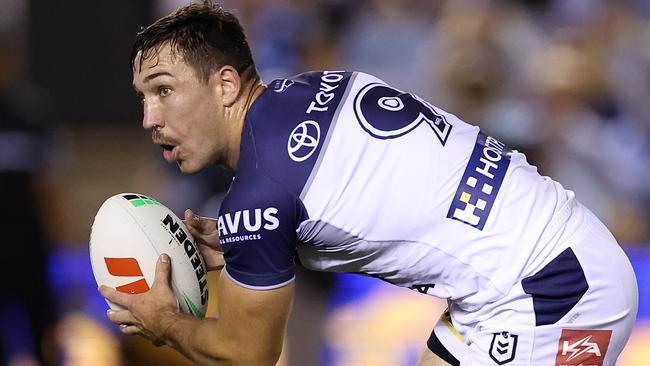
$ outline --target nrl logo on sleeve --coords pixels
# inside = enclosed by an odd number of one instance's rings
[[[506,331],[497,333],[493,333],[493,336],[489,351],[490,358],[499,365],[503,365],[513,361],[515,357],[518,338],[518,335],[512,334]]]
[[[558,351],[556,359],[556,366],[577,366],[581,365],[598,366],[602,366],[610,341],[612,330],[583,330],[563,329],[558,347]]]

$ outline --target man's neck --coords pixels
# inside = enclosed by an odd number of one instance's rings
[[[244,89],[236,106],[228,111],[226,111],[227,117],[232,123],[227,124],[233,128],[229,131],[231,138],[229,139],[228,154],[226,158],[226,166],[232,170],[236,170],[239,159],[243,128],[246,116],[250,108],[256,99],[266,90],[266,86],[258,79],[245,89]]]

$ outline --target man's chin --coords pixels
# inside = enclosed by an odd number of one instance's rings
[[[178,161],[177,164],[181,173],[186,174],[195,174],[201,171],[203,168],[202,166],[198,166],[194,164],[191,164],[184,160],[182,161]]]

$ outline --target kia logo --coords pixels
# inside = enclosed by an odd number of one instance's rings
[[[301,123],[294,128],[289,137],[287,145],[287,150],[290,157],[293,161],[302,162],[309,158],[315,151],[318,145],[320,137],[320,126],[314,121],[308,120]]]

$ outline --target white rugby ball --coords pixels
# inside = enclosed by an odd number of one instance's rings
[[[171,281],[172,288],[182,311],[200,318],[204,318],[208,300],[208,288],[206,267],[192,237],[184,223],[169,209],[156,200],[140,194],[132,193],[122,193],[109,198],[102,204],[95,217],[90,236],[90,256],[93,272],[98,285],[106,285],[125,293],[136,294],[148,291],[153,284],[158,256],[164,252],[170,257],[172,266]],[[121,309],[120,305],[106,301],[112,309]]]

